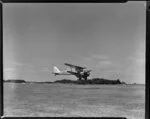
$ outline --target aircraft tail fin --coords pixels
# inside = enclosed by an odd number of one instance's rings
[[[57,74],[57,73],[61,73],[61,71],[55,66],[54,65],[53,72]]]
[[[52,74],[55,74],[55,76],[58,75],[71,75],[66,71],[61,71],[55,66],[54,65]]]

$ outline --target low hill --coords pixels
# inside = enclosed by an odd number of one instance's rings
[[[52,83],[56,83],[71,84],[127,84],[125,82],[121,82],[119,79],[115,80],[110,80],[102,78],[92,78],[94,79],[82,80],[73,80],[67,79],[57,80],[53,82],[47,82],[49,81],[45,82],[36,82],[21,80],[22,79],[18,79],[14,80],[16,79],[10,80],[12,79],[8,80],[4,80],[4,82],[19,83],[38,83],[43,84],[44,83],[48,84]]]
[[[121,82],[119,79],[115,80],[111,80],[100,78],[92,78],[94,79],[82,80],[77,80],[75,81],[67,79],[58,80],[53,83],[58,83],[69,84],[67,83],[72,84],[125,84],[125,82]]]
[[[10,80],[4,80],[4,82],[8,82],[17,83],[25,83],[27,81],[20,79],[14,79],[16,80],[12,79],[14,80],[8,79]]]

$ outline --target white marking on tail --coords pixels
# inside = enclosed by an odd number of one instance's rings
[[[61,72],[55,65],[53,69],[54,71],[54,73],[61,73]]]

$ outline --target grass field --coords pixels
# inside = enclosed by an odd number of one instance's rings
[[[47,116],[51,117],[55,116],[60,117],[64,116],[65,117],[107,117],[126,117],[129,119],[145,119],[145,85],[83,85],[61,84],[34,84],[8,83],[4,83],[4,116],[37,116]]]

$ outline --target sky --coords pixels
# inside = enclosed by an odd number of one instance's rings
[[[69,69],[63,63],[69,63],[81,66],[85,66],[89,69],[93,69],[89,78],[105,78],[113,80],[119,79],[127,83],[145,83],[145,33],[146,21],[145,2],[129,2],[125,3],[3,3],[3,51],[4,79],[22,79],[28,81],[53,81],[63,79],[69,79],[76,80],[76,76],[54,76],[52,72],[55,65],[61,70]]]

